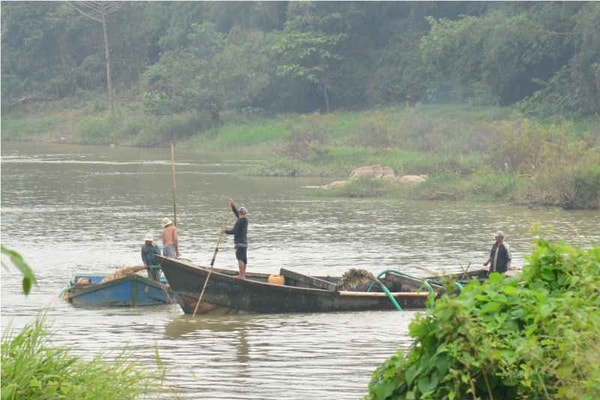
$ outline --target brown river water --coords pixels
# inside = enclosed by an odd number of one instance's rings
[[[258,163],[258,159],[239,159],[232,155],[195,154],[175,149],[175,197],[170,150],[3,143],[1,162],[1,244],[21,253],[34,270],[39,282],[28,297],[21,294],[20,275],[15,268],[1,269],[1,332],[16,331],[43,313],[53,342],[88,360],[100,352],[109,360],[125,351],[150,370],[156,369],[156,350],[166,369],[164,398],[209,399],[359,399],[366,394],[371,372],[399,349],[404,351],[412,344],[407,329],[415,313],[399,311],[325,314],[186,316],[177,305],[158,307],[90,310],[73,307],[57,297],[72,275],[79,272],[112,273],[116,267],[140,264],[140,247],[148,230],[158,238],[162,216],[173,218],[175,202],[182,257],[209,266],[223,224],[228,213],[227,203],[230,196],[249,209],[249,271],[276,273],[282,267],[309,274],[340,275],[352,267],[366,269],[376,274],[389,268],[422,276],[479,267],[487,256],[496,230],[503,230],[512,249],[514,266],[522,267],[533,243],[532,225],[544,224],[548,237],[584,247],[600,244],[600,213],[596,211],[566,211],[558,209],[529,209],[507,205],[454,202],[423,202],[392,199],[344,199],[315,196],[309,187],[329,183],[321,178],[271,178],[249,177],[246,172]],[[222,242],[214,266],[235,268],[236,264],[230,236]]]

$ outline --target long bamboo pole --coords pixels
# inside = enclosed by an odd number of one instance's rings
[[[177,226],[177,218],[176,197],[176,182],[175,165],[174,150],[174,146],[172,142],[170,146],[171,152],[171,161],[172,179],[172,183],[173,199],[174,225]]]
[[[226,214],[224,220],[218,239],[213,255],[210,265],[211,267],[208,273],[206,278],[202,289],[197,302],[193,313],[193,317],[195,317],[199,306],[202,300],[208,282],[214,268],[214,264],[224,230],[226,226],[231,210],[229,208]]]

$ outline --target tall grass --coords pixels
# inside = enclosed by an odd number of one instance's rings
[[[19,118],[19,117],[2,120],[2,140],[13,141],[23,141],[39,139],[45,140],[49,139],[52,135],[57,135],[56,132],[60,130],[62,126],[62,122],[57,116],[45,115],[41,115],[34,118]]]
[[[66,349],[51,346],[49,333],[43,328],[43,317],[38,317],[34,322],[26,326],[17,335],[5,332],[2,339],[1,370],[1,399],[6,400],[70,399],[77,400],[117,399],[136,399],[143,395],[157,394],[159,374],[144,371],[134,362],[132,357],[123,354],[109,363],[102,359],[102,355],[98,354],[90,361],[85,361],[79,357],[71,356]]]
[[[235,125],[226,125],[219,128],[218,133],[215,139],[216,145],[226,149],[229,148],[235,148],[259,143],[263,143],[281,139],[287,134],[286,121],[267,121],[259,120],[249,124]]]

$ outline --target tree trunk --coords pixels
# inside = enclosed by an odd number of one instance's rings
[[[114,115],[114,104],[112,84],[112,80],[111,76],[109,43],[108,40],[106,18],[106,16],[103,12],[102,17],[102,24],[104,39],[105,58],[106,68],[106,74],[108,94],[109,106],[110,111],[111,115]]]
[[[112,85],[110,55],[107,28],[107,15],[117,11],[121,7],[121,3],[117,2],[93,1],[68,1],[67,3],[76,9],[80,13],[86,17],[94,20],[102,24],[104,44],[106,69],[106,75],[110,113],[114,116],[114,96]]]
[[[326,85],[323,85],[323,90],[324,98],[326,109],[326,113],[329,113],[330,111],[330,105],[328,91]]]

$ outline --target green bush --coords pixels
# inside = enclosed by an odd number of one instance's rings
[[[476,281],[468,284],[460,295],[453,298],[445,296],[436,302],[434,310],[429,314],[420,314],[410,325],[409,332],[415,343],[407,353],[401,350],[376,369],[369,384],[369,394],[363,399],[442,399],[446,400],[479,399],[545,399],[592,400],[600,398],[600,348],[596,337],[600,329],[600,299],[597,291],[600,286],[600,246],[586,250],[574,248],[563,243],[551,243],[539,238],[533,254],[527,257],[527,263],[521,276],[506,278],[495,272],[483,285]]]
[[[501,199],[506,198],[518,187],[520,180],[519,176],[515,174],[499,173],[489,169],[482,169],[473,174],[470,179],[471,193],[479,198],[496,199]]]
[[[87,116],[82,119],[80,123],[80,135],[82,143],[87,144],[108,144],[113,142],[113,136],[116,125],[114,120],[109,115],[94,115],[92,116]]]
[[[568,210],[577,209],[598,209],[600,205],[600,164],[591,157],[586,160],[583,156],[578,165],[574,164],[570,167],[548,169],[519,186],[512,194],[514,200],[516,204],[551,206],[561,207]]]
[[[456,173],[441,173],[431,177],[426,181],[419,184],[411,191],[411,197],[423,200],[463,200],[469,191],[469,182],[460,175]]]
[[[574,178],[575,197],[574,198],[567,208],[574,209],[596,209],[600,208],[600,165],[597,164],[588,168],[582,168],[576,171]]]
[[[264,163],[251,171],[251,175],[257,176],[274,177],[291,177],[310,176],[316,174],[310,167],[298,162],[282,158],[277,158],[276,160]]]

